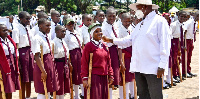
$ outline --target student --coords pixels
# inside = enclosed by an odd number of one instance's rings
[[[103,35],[104,35],[110,38],[116,38],[120,35],[116,34],[118,33],[117,30],[117,29],[114,25],[114,24],[116,17],[116,13],[114,9],[110,8],[106,11],[106,15],[107,21],[106,20],[105,24],[102,25],[102,29]],[[114,77],[114,83],[113,81],[112,85],[116,85],[117,87],[119,85],[120,77],[120,65],[118,53],[118,49],[117,45],[115,45],[112,43],[107,43],[108,49],[109,47],[111,61],[111,65],[113,69],[114,75],[113,73]],[[112,99],[112,89],[110,85],[109,91],[110,95],[110,99]]]
[[[46,18],[47,20],[48,16],[45,12],[38,12],[37,16],[38,20],[42,18]],[[39,31],[39,29],[38,24],[32,28],[30,32],[33,33],[31,34],[35,36]]]
[[[65,38],[62,39],[66,42],[66,43],[69,49],[70,56],[71,62],[73,68],[72,77],[72,82],[74,87],[75,95],[75,99],[79,99],[79,85],[81,85],[81,91],[82,89],[81,98],[85,97],[84,96],[84,89],[83,87],[81,75],[80,76],[81,70],[81,64],[82,48],[82,39],[80,34],[75,30],[74,29],[74,24],[75,24],[73,20],[72,19],[68,19],[64,21],[65,26],[67,30],[66,29],[66,34]]]
[[[51,13],[51,28],[49,36],[50,35],[51,35],[50,38],[52,41],[56,36],[55,30],[56,24],[57,26],[60,21],[60,13],[58,11],[54,10],[52,10]]]
[[[93,53],[92,64],[92,71],[91,80],[90,99],[108,99],[108,84],[112,84],[113,80],[113,71],[111,66],[111,62],[110,58],[109,51],[106,45],[102,43],[101,39],[103,33],[102,33],[100,24],[94,24],[90,26],[90,33],[92,37],[91,41],[85,45],[83,52],[83,55],[81,59],[81,65],[82,67],[81,72],[81,76],[83,80],[83,84],[85,89],[85,95],[84,99],[87,99],[88,78],[89,71],[90,53]]]
[[[51,22],[48,20],[43,18],[38,21],[39,31],[39,33],[35,36],[32,45],[35,47],[32,47],[33,55],[34,53],[35,60],[37,64],[34,68],[34,80],[35,92],[38,93],[37,99],[45,99],[45,93],[43,83],[43,81],[46,81],[46,85],[49,98],[50,98],[50,92],[58,91],[59,87],[57,73],[56,69],[54,65],[53,58],[52,47],[52,43],[51,43],[49,38],[47,35],[50,31]],[[42,46],[43,52],[43,62],[42,62],[40,57],[41,51],[40,46]]]
[[[30,19],[31,17],[29,13],[25,11],[23,11],[19,13],[20,24],[17,25],[15,29],[14,27],[13,33],[12,35],[13,39],[17,45],[17,46],[19,50],[19,61],[21,65],[21,71],[20,71],[22,83],[21,82],[22,92],[22,99],[25,99],[25,90],[26,92],[26,98],[30,98],[31,92],[31,81],[33,81],[33,77],[34,59],[31,49],[32,45],[31,47],[32,39],[32,35],[29,30],[28,30],[26,26],[29,25],[30,25]]]
[[[129,91],[130,89],[131,99],[134,99],[134,79],[135,79],[134,75],[135,77],[134,73],[129,72],[130,68],[130,65],[132,53],[132,46],[122,46],[121,49],[122,47],[122,52],[125,53],[124,59],[125,63],[125,69],[126,67],[125,74],[125,80],[126,84],[125,82],[126,90],[126,99],[129,99]],[[129,28],[131,23],[131,18],[130,14],[126,13],[124,13],[121,18],[122,20],[121,19],[122,24],[120,25],[118,29],[119,31],[119,38],[123,38],[129,35],[131,35],[130,32],[131,34],[130,30],[131,31]],[[123,82],[121,79],[119,86],[120,84],[119,89],[119,93],[120,99],[123,99]]]
[[[98,10],[96,13],[95,19],[97,20],[96,23],[99,24],[103,24],[105,18],[105,14],[102,10]]]
[[[8,30],[9,30],[10,33],[9,34],[12,39],[12,31],[14,28],[13,23],[13,19],[14,19],[13,15],[10,15],[8,19],[9,19],[9,20],[6,25]]]
[[[58,73],[59,86],[60,86],[59,90],[56,93],[56,99],[64,99],[64,94],[66,93],[70,93],[70,85],[69,70],[69,66],[72,66],[67,64],[70,64],[68,60],[69,56],[69,50],[66,43],[61,39],[65,37],[65,33],[66,31],[64,26],[58,25],[55,27],[56,36],[53,41],[54,41],[54,60],[56,69]]]
[[[180,77],[179,79],[178,74],[179,76],[178,71],[179,73],[178,68],[177,57],[180,56],[181,46],[184,46],[180,44],[181,40],[181,33],[183,37],[184,33],[183,35],[183,30],[186,30],[183,24],[183,21],[184,23],[187,19],[187,13],[184,11],[180,11],[178,17],[179,17],[178,20],[172,23],[171,23],[170,27],[172,30],[172,38],[173,36],[171,48],[172,48],[172,61],[173,65],[172,67],[173,77],[175,80],[175,82],[179,83],[180,81]],[[184,74],[185,72],[186,71],[181,72]],[[185,77],[183,77],[183,80],[185,80]],[[182,65],[184,65],[183,62]],[[183,53],[182,56],[184,55]],[[182,32],[180,31],[182,30]],[[183,68],[185,68],[184,66]],[[182,29],[181,28],[182,26]]]
[[[12,99],[12,92],[15,92],[16,90],[20,90],[21,88],[19,80],[19,76],[18,59],[18,53],[17,49],[16,44],[8,34],[9,33],[7,27],[5,25],[1,24],[0,25],[0,68],[3,80],[4,90],[6,94],[6,99]],[[0,92],[0,98],[2,99],[2,92]]]
[[[197,75],[192,73],[191,70],[191,66],[190,66],[192,54],[193,48],[194,50],[194,46],[193,44],[196,40],[196,33],[197,27],[196,27],[198,23],[197,23],[199,19],[199,12],[197,11],[194,15],[194,16],[187,21],[186,21],[185,25],[186,23],[187,31],[186,36],[186,40],[187,44],[186,42],[187,48],[187,73],[193,77],[196,77]]]
[[[83,25],[80,30],[81,36],[82,34],[83,44],[85,45],[89,42],[90,42],[91,37],[91,33],[90,35],[88,31],[88,26],[91,25],[92,17],[88,14],[84,14],[82,17]]]

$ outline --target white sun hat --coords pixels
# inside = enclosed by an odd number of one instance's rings
[[[160,7],[158,5],[154,4],[152,4],[152,0],[137,0],[137,2],[129,5],[129,8],[136,11],[137,9],[137,7],[136,6],[140,4],[145,5],[152,5],[152,9],[158,9]]]

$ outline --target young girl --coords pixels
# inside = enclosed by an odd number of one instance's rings
[[[90,53],[93,53],[92,64],[92,71],[91,80],[90,99],[108,99],[108,83],[111,84],[112,84],[113,80],[113,70],[111,66],[111,62],[110,55],[108,49],[105,44],[101,43],[102,33],[100,24],[94,24],[90,26],[91,33],[90,31],[92,38],[90,42],[86,44],[83,51],[83,55],[81,59],[81,65],[82,67],[81,72],[81,76],[83,80],[83,85],[85,89],[85,95],[84,99],[87,99],[88,77],[89,71],[89,69]],[[107,76],[108,74],[108,78]]]
[[[69,66],[71,66],[71,64],[70,64],[68,60],[69,54],[69,50],[66,44],[62,38],[66,37],[65,36],[65,34],[66,30],[64,26],[58,25],[55,28],[56,36],[53,41],[54,41],[54,60],[56,69],[58,73],[58,77],[60,88],[56,93],[56,99],[64,99],[64,94],[66,93],[70,93],[70,85],[69,70]],[[70,65],[68,65],[69,63]]]
[[[6,26],[2,24],[0,24],[0,67],[3,80],[4,90],[6,94],[6,99],[12,99],[12,92],[14,92],[21,89],[19,81],[19,74],[18,61],[17,48],[15,43],[11,37],[9,36],[8,35],[8,30]],[[2,99],[2,91],[0,94],[0,99]]]
[[[49,33],[51,24],[49,20],[43,18],[38,21],[39,31],[39,32],[35,37],[32,44],[35,47],[32,47],[33,55],[34,53],[35,60],[37,64],[34,68],[34,84],[36,93],[38,93],[38,95],[37,99],[45,99],[45,95],[43,81],[46,81],[46,85],[48,94],[48,96],[50,96],[50,92],[58,91],[59,87],[57,75],[57,72],[54,65],[53,58],[52,48],[51,45],[50,40],[47,36],[47,33]],[[40,46],[42,46],[43,52],[43,65],[40,57],[41,55],[41,51]]]
[[[81,85],[82,95],[81,93],[81,98],[83,98],[84,94],[83,95],[84,91],[84,90],[81,77],[80,72],[81,74],[81,64],[82,48],[82,41],[81,36],[78,32],[74,30],[74,21],[71,19],[66,19],[64,22],[65,26],[67,30],[66,31],[66,35],[64,39],[63,39],[66,43],[69,49],[70,56],[71,60],[72,68],[73,66],[72,78],[72,82],[74,87],[75,95],[75,99],[79,99],[79,85]]]

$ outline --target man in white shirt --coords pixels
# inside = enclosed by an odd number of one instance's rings
[[[151,3],[153,2],[150,0],[137,0],[137,3],[132,4],[128,7],[136,11],[136,15],[140,15],[140,16],[145,19],[139,23],[136,27],[134,33],[131,33],[131,35],[126,37],[122,39],[116,39],[118,38],[110,39],[103,37],[105,41],[109,42],[113,42],[113,43],[121,46],[126,45],[132,45],[132,54],[130,68],[130,72],[135,72],[136,81],[139,97],[142,99],[163,99],[162,90],[162,76],[164,75],[165,67],[168,66],[169,57],[170,51],[170,43],[171,45],[169,33],[170,30],[167,21],[162,17],[156,14],[157,13],[151,9],[157,9],[160,7]]]
[[[51,28],[50,33],[51,37],[50,35],[51,39],[52,41],[56,36],[55,30],[56,24],[57,26],[60,21],[60,13],[58,11],[54,10],[52,11],[51,12]]]
[[[12,39],[12,31],[14,28],[13,23],[13,19],[14,19],[13,15],[10,15],[9,18],[9,20],[6,25],[8,30],[9,30],[10,34],[9,34],[11,37]]]

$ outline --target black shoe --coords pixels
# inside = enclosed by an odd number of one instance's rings
[[[174,77],[173,82],[178,83],[180,83],[180,79],[178,77]]]
[[[177,85],[174,81],[173,84],[173,86],[176,86]]]
[[[187,78],[192,78],[192,76],[187,73]],[[186,75],[184,73],[183,76],[184,77],[186,78]]]
[[[182,80],[186,80],[186,78],[184,77],[182,77]]]
[[[163,87],[163,89],[169,89],[169,87],[167,83],[166,86]]]
[[[166,82],[166,83],[169,87],[170,89],[172,87],[171,84]]]
[[[191,73],[187,73],[193,77],[197,77],[197,74],[194,74],[190,72]]]
[[[83,97],[80,93],[80,98],[83,99],[84,99],[84,95]]]
[[[134,99],[134,97],[133,97],[129,99]]]

